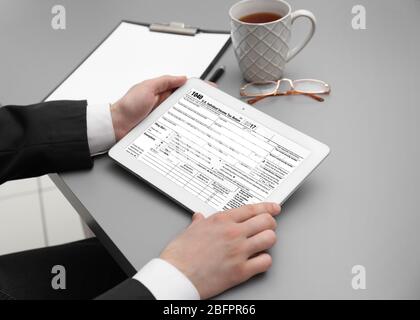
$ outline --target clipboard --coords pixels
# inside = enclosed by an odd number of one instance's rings
[[[166,74],[176,74],[205,79],[214,66],[231,44],[230,32],[221,30],[209,30],[185,25],[184,23],[174,22],[165,24],[157,23],[145,23],[123,20],[114,28],[108,34],[52,91],[45,96],[44,101],[55,100],[88,100],[89,104],[112,103],[122,96],[131,86],[146,79]],[[156,73],[152,72],[155,65]],[[170,72],[175,69],[179,72]]]

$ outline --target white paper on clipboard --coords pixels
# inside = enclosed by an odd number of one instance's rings
[[[48,96],[46,101],[67,99],[72,100],[88,100],[88,104],[111,103],[116,101],[133,85],[144,80],[166,74],[177,75],[185,75],[189,77],[200,77],[228,41],[230,34],[210,33],[198,33],[194,36],[189,36],[149,31],[149,27],[123,21],[106,39],[71,75]]]

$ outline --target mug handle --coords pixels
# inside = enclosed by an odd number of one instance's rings
[[[298,45],[290,51],[287,58],[287,62],[294,58],[302,49],[306,46],[313,36],[316,29],[316,19],[313,13],[307,10],[297,10],[291,13],[291,23],[292,25],[297,18],[304,17],[308,19],[311,23],[311,28],[308,35],[306,37],[303,42],[299,45]]]

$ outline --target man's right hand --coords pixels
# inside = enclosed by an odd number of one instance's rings
[[[202,299],[207,299],[243,282],[257,274],[267,271],[272,263],[271,256],[265,252],[275,244],[276,240],[275,230],[277,225],[273,217],[280,212],[280,205],[273,203],[260,203],[252,205],[246,205],[239,208],[217,213],[207,218],[200,213],[196,213],[190,226],[164,249],[160,257],[170,263],[187,276],[197,289]]]

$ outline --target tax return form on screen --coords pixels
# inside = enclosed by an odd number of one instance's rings
[[[217,210],[226,210],[246,204],[264,201],[281,183],[309,155],[310,151],[267,128],[262,124],[249,119],[217,101],[194,89],[192,89],[163,114],[126,148],[126,152],[177,184],[212,207]]]

